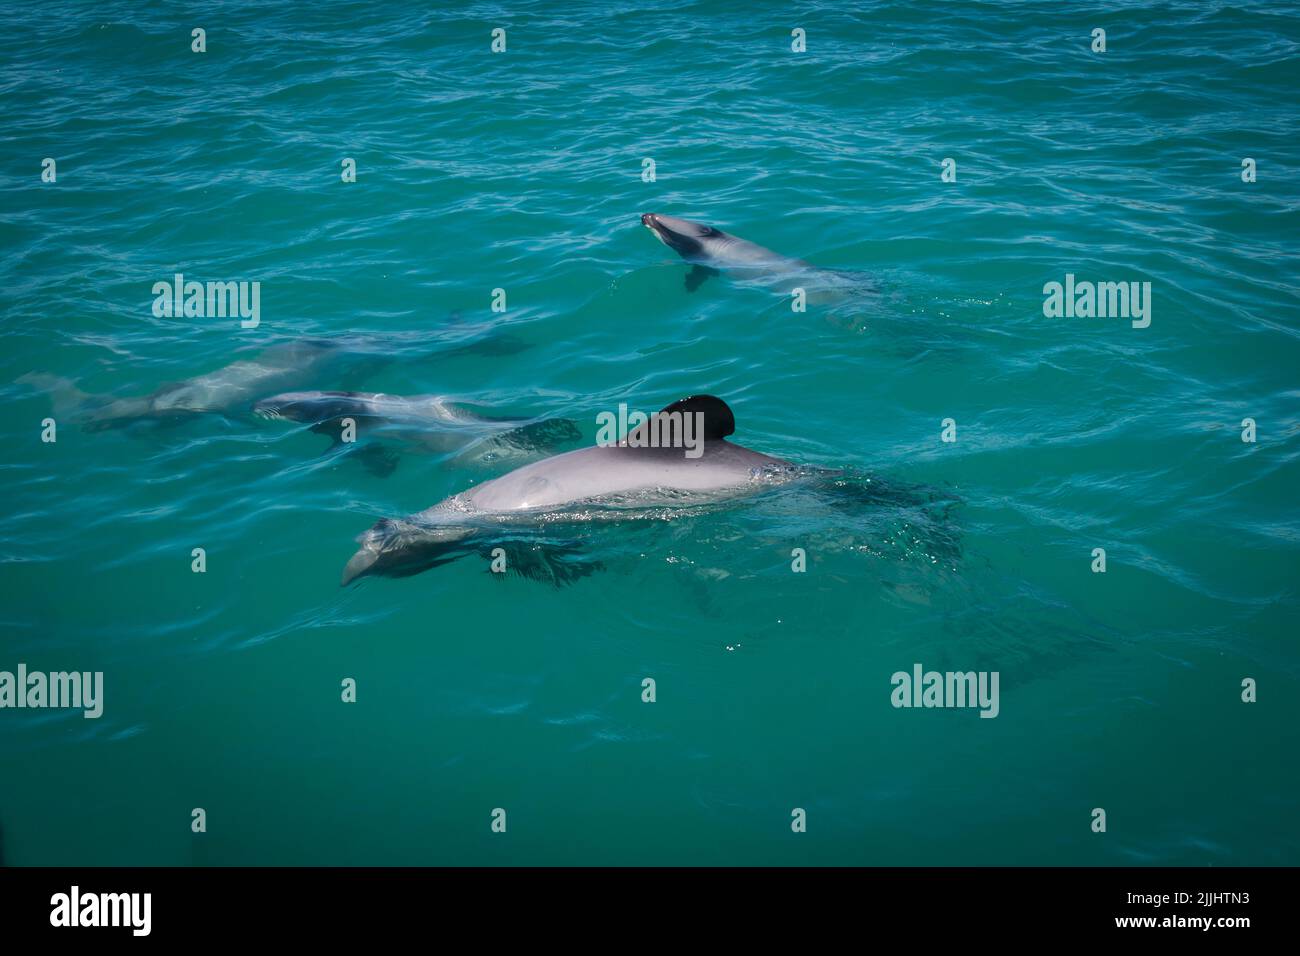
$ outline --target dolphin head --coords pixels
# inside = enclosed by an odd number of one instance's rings
[[[442,527],[422,524],[408,520],[382,519],[357,538],[360,546],[345,566],[340,584],[346,586],[362,576],[379,575],[397,577],[408,576],[451,561],[467,552],[465,540],[473,536],[473,529],[460,527]]]
[[[305,392],[287,392],[265,398],[254,403],[252,410],[255,415],[268,419],[315,423],[349,415],[358,415],[363,403],[358,393],[309,391]]]
[[[662,242],[686,259],[702,258],[706,255],[705,242],[710,239],[722,238],[725,234],[713,227],[693,221],[652,213],[646,213],[641,216],[641,222]]]

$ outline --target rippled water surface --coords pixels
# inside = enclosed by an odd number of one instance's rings
[[[588,3],[364,4],[60,3],[8,10],[0,39],[0,384],[7,414],[0,416],[0,669],[103,671],[104,714],[0,709],[0,826],[7,863],[866,863],[1297,864],[1298,452],[1299,9],[1292,4],[1138,3],[1115,10],[1049,3]],[[561,542],[585,569],[566,583],[489,573],[485,552],[406,578],[337,583],[359,532],[498,475],[516,463],[399,442],[338,448],[304,424],[234,414],[83,430],[70,395],[133,397],[257,356],[272,345],[316,338],[369,344],[292,387],[445,395],[495,415],[565,417],[593,442],[598,413],[710,392],[731,404],[742,445],[848,475],[856,495],[773,487],[737,505],[593,524]],[[688,292],[686,265],[638,223],[651,210],[700,220],[818,266],[867,276],[876,292],[845,315],[719,275]],[[893,708],[890,677],[914,666],[1000,673],[1000,714]],[[152,286],[180,272],[192,280],[259,280],[262,324],[245,330],[232,318],[154,316]],[[1151,320],[1043,317],[1044,283],[1079,280],[1151,282]],[[508,811],[507,834],[490,833],[492,809]],[[191,833],[192,808],[207,810],[208,833]],[[41,442],[42,419],[54,414],[58,442]],[[792,809],[807,810],[807,833],[791,833]],[[192,29],[206,29],[207,53],[191,53]],[[191,573],[192,549],[206,549],[207,573]],[[1093,808],[1107,810],[1107,833],[1091,832]],[[490,52],[493,28],[506,29],[507,52]],[[340,702],[342,679],[357,681],[357,702]]]

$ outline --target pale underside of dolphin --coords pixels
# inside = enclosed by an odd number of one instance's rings
[[[491,529],[550,525],[600,507],[616,519],[621,509],[680,508],[727,501],[751,495],[797,471],[793,464],[725,440],[735,429],[733,413],[723,401],[711,396],[695,396],[673,403],[617,444],[584,448],[534,462],[448,498],[426,510],[402,519],[381,521],[359,537],[360,547],[343,569],[343,586],[368,573],[402,577],[467,552],[469,539]],[[641,437],[651,432],[656,418],[676,412],[702,416],[702,453],[692,459],[683,447],[638,447]]]
[[[567,419],[491,416],[463,403],[438,395],[407,396],[355,391],[310,391],[282,393],[258,400],[253,406],[255,416],[310,424],[312,431],[329,436],[336,447],[345,441],[344,434],[350,421],[352,432],[347,441],[368,439],[391,440],[435,453],[472,452],[474,461],[490,462],[526,459],[578,440],[582,436],[576,423]],[[460,464],[471,463],[462,455]]]
[[[874,282],[864,275],[852,272],[821,269],[802,260],[785,256],[757,244],[702,223],[655,213],[641,215],[641,222],[660,241],[693,265],[685,280],[687,291],[693,291],[709,277],[723,271],[735,279],[757,283],[786,295],[799,287],[818,301],[841,301],[853,296],[874,294],[877,290]]]

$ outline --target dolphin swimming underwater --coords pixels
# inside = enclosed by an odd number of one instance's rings
[[[735,417],[725,402],[711,395],[687,397],[666,407],[616,445],[600,445],[572,451],[529,464],[446,499],[420,513],[399,520],[383,519],[357,538],[361,546],[343,569],[342,586],[364,575],[382,574],[400,576],[415,573],[469,551],[466,541],[484,530],[511,526],[548,525],[567,516],[579,518],[588,507],[679,507],[726,501],[752,494],[798,471],[793,464],[725,440],[735,429]],[[677,413],[702,416],[702,454],[689,457],[682,447],[649,447],[642,441],[660,418]]]
[[[50,392],[56,416],[68,416],[88,431],[123,427],[142,420],[173,423],[208,413],[246,415],[257,398],[309,385],[329,374],[332,378],[345,368],[351,377],[363,378],[402,355],[413,353],[416,360],[431,354],[501,354],[500,350],[516,351],[529,346],[507,339],[492,327],[481,324],[474,326],[451,326],[441,330],[303,338],[271,344],[251,359],[239,359],[219,369],[178,383],[165,384],[149,394],[122,398],[86,394],[67,378],[30,372],[16,380]]]
[[[821,269],[799,259],[790,258],[711,226],[689,220],[653,213],[641,215],[641,222],[663,243],[693,265],[685,280],[687,291],[694,291],[706,279],[722,270],[743,281],[753,281],[786,294],[800,287],[811,293],[830,293],[839,298],[850,295],[876,293],[876,287],[870,279],[858,273]]]
[[[66,379],[40,374],[24,375],[18,380],[51,391],[56,414],[68,415],[88,432],[123,427],[140,420],[174,422],[206,413],[246,412],[257,397],[305,382],[337,359],[353,353],[343,341],[309,339],[271,345],[252,359],[241,359],[219,369],[181,382],[166,384],[147,395],[115,398],[85,394]]]
[[[352,391],[310,391],[283,393],[258,400],[251,409],[256,417],[312,424],[312,431],[328,435],[340,444],[343,420],[351,419],[359,433],[371,437],[394,438],[434,452],[454,452],[474,446],[489,460],[528,455],[580,439],[581,432],[572,420],[491,416],[437,394],[408,396]]]

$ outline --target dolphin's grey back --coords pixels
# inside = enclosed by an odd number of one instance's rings
[[[730,269],[741,269],[748,267],[778,272],[785,271],[793,272],[814,268],[804,261],[779,254],[765,247],[715,228],[715,233],[702,242],[710,264]]]
[[[456,496],[424,513],[430,517],[449,508],[492,514],[559,507],[596,500],[664,491],[677,495],[695,493],[708,495],[747,490],[766,468],[786,466],[786,462],[719,439],[704,442],[702,456],[688,459],[683,448],[638,448],[623,446],[599,446],[575,450],[527,465]]]
[[[710,264],[726,269],[736,280],[757,282],[786,294],[795,288],[803,288],[815,301],[822,302],[830,295],[836,301],[855,296],[873,296],[879,291],[875,281],[862,273],[817,267],[803,260],[784,256],[751,242],[720,231],[719,239],[709,239],[707,243],[720,242]]]
[[[784,294],[800,289],[819,303],[848,301],[863,295],[872,295],[876,292],[875,283],[860,273],[822,269],[803,260],[782,255],[758,244],[702,223],[658,214],[646,214],[642,219],[659,239],[696,267],[686,279],[687,291],[693,291],[715,270],[724,270],[735,279],[764,286]]]
[[[636,495],[643,503],[659,491],[677,503],[683,495],[725,496],[750,490],[758,476],[770,469],[788,466],[786,462],[726,441],[735,428],[734,416],[724,402],[711,396],[692,396],[669,405],[629,434],[621,444],[591,447],[561,454],[524,466],[445,501],[424,513],[430,517],[450,511],[496,514],[552,508]],[[701,440],[697,448],[652,446],[650,440],[655,422],[672,415],[697,416],[701,426],[694,436]],[[687,452],[699,450],[697,458]]]
[[[524,523],[540,516],[544,522],[557,510],[590,504],[615,504],[645,507],[725,500],[754,492],[771,469],[786,475],[794,468],[790,463],[726,441],[735,428],[734,416],[724,402],[712,396],[696,395],[671,404],[636,429],[619,445],[590,447],[557,455],[516,469],[404,519],[380,521],[358,538],[360,546],[345,568],[340,582],[345,585],[363,575],[407,573],[401,569],[428,566],[428,555],[464,545],[480,519],[518,517]],[[656,419],[677,413],[698,416],[702,453],[696,458],[687,457],[687,447],[652,447],[643,442]],[[677,437],[684,437],[685,417]]]

